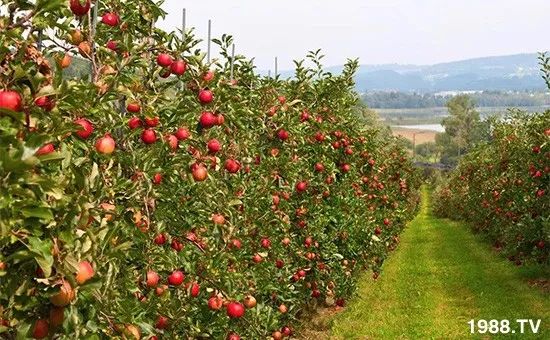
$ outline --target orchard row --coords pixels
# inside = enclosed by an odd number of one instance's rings
[[[315,306],[343,306],[356,287],[358,273],[371,270],[375,279],[384,260],[399,242],[399,234],[417,209],[419,178],[407,155],[390,134],[362,121],[352,83],[357,61],[349,61],[340,75],[334,75],[298,62],[295,77],[288,81],[257,76],[251,62],[239,55],[234,60],[234,78],[230,78],[230,59],[226,52],[233,39],[225,35],[218,41],[222,56],[207,65],[191,30],[183,41],[178,35],[155,29],[153,23],[164,14],[156,1],[83,1],[73,0],[9,6],[9,14],[0,18],[0,70],[0,334],[9,338],[18,336],[96,339],[103,338],[152,339],[197,338],[260,339],[289,337],[295,331],[296,319]],[[66,73],[85,60],[92,73],[89,79],[69,78]],[[95,30],[90,28],[91,6],[98,5],[101,18]],[[44,51],[37,50],[37,29],[47,32]],[[309,62],[319,66],[320,56],[312,53]]]
[[[529,114],[516,111],[491,125],[492,141],[480,146],[461,160],[459,166],[436,192],[436,211],[440,216],[469,220],[474,230],[486,236],[492,241],[495,248],[503,251],[509,259],[519,265],[528,261],[549,264],[550,221],[548,213],[550,209],[550,110],[543,113]]]

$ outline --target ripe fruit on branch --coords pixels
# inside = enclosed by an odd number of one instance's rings
[[[184,140],[188,139],[190,137],[190,133],[188,129],[183,127],[182,128],[178,128],[178,129],[175,134],[176,138],[181,141]]]
[[[239,162],[238,161],[231,159],[227,159],[224,166],[228,172],[233,174],[238,172],[240,170],[241,166]]]
[[[141,136],[141,140],[146,144],[151,144],[155,143],[157,139],[155,131],[151,129],[146,129],[142,132]]]
[[[210,71],[205,72],[205,74],[203,76],[203,80],[208,83],[209,82],[213,80],[215,75],[214,71],[208,70]]]
[[[42,339],[47,337],[49,332],[49,325],[47,320],[43,319],[38,319],[33,326],[32,335],[34,339]]]
[[[39,107],[48,112],[52,110],[55,106],[55,102],[53,100],[46,96],[42,96],[35,99],[35,104]]]
[[[170,285],[177,286],[181,285],[183,283],[185,276],[182,271],[177,270],[173,272],[168,276],[168,282]]]
[[[248,309],[254,308],[256,306],[257,302],[255,298],[251,295],[248,295],[244,298],[243,302],[244,306]]]
[[[154,243],[158,245],[163,245],[166,241],[166,236],[162,233],[161,233],[157,235],[154,240]]]
[[[94,130],[93,126],[90,121],[84,118],[80,118],[80,119],[75,120],[75,124],[79,125],[78,130],[76,133],[80,138],[85,139],[89,138],[91,134],[92,134]]]
[[[207,146],[210,153],[214,153],[214,154],[220,151],[221,150],[221,146],[220,142],[216,139],[211,139],[213,140],[208,141]]]
[[[160,279],[159,275],[155,271],[149,270],[146,275],[146,283],[147,287],[152,288],[156,287],[157,286]]]
[[[78,49],[80,54],[84,57],[89,57],[91,54],[91,47],[90,43],[86,41],[83,41],[78,44]]]
[[[261,244],[262,248],[269,249],[271,246],[271,242],[268,238],[264,238],[261,240]]]
[[[68,281],[63,281],[59,289],[58,293],[50,297],[50,302],[54,305],[58,307],[63,307],[71,303],[75,298],[75,294],[74,290]]]
[[[177,75],[183,75],[185,72],[187,68],[187,63],[182,60],[178,60],[174,62],[170,65],[170,67],[171,73]]]
[[[71,64],[72,62],[72,58],[70,54],[69,53],[65,53],[65,54],[61,60],[58,60],[59,65],[64,69],[68,68]]]
[[[162,53],[157,56],[157,64],[162,67],[168,67],[172,65],[173,64],[173,60],[171,56],[170,55],[165,53]]]
[[[91,6],[91,1],[89,0],[83,0],[85,1],[79,0],[70,0],[70,8],[73,14],[77,16],[83,16],[88,13],[89,10]],[[84,3],[84,4],[81,3],[85,2]]]
[[[113,138],[108,134],[107,134],[103,137],[99,138],[96,142],[95,146],[97,151],[102,154],[111,154],[115,149],[115,142]]]
[[[203,111],[200,117],[200,126],[203,128],[209,128],[214,126],[217,125],[218,121],[217,117],[211,112],[207,111]]]
[[[141,126],[142,124],[142,120],[137,117],[133,117],[129,119],[128,124],[129,128],[131,129],[135,129]]]
[[[159,117],[155,117],[149,118],[151,117],[145,117],[145,124],[149,127],[154,127],[158,126],[158,125],[160,121]]]
[[[195,163],[191,167],[192,175],[194,179],[194,180],[199,182],[203,181],[207,178],[208,172],[207,174],[207,170],[204,165]]]
[[[226,340],[241,340],[240,336],[236,333],[234,332],[229,333],[226,337]]]
[[[157,185],[161,184],[163,178],[162,175],[163,174],[157,173],[153,176],[152,183],[153,181],[153,184]]]
[[[62,307],[52,307],[49,312],[49,322],[51,326],[56,327],[60,326],[63,324],[64,318],[64,308]]]
[[[231,318],[238,318],[242,317],[245,313],[245,308],[241,303],[234,301],[228,304],[226,308],[227,315]]]
[[[278,129],[277,136],[278,138],[283,141],[287,140],[289,138],[289,134],[286,130],[282,129],[280,129],[279,131]]]
[[[174,135],[167,135],[165,138],[165,139],[169,146],[172,150],[176,150],[178,148],[178,144],[179,142],[176,136]]]
[[[111,40],[107,42],[106,47],[111,50],[114,51],[116,51],[118,49],[118,45],[117,41]]]
[[[133,113],[139,113],[141,110],[141,106],[137,103],[129,103],[127,106],[127,111]]]
[[[225,217],[223,215],[219,214],[213,214],[211,218],[214,223],[215,224],[219,225],[223,225],[225,222]]]
[[[223,300],[221,297],[217,296],[211,296],[208,301],[208,305],[209,309],[214,310],[218,310],[222,308],[223,304]]]
[[[167,317],[160,315],[157,319],[157,321],[155,325],[155,328],[160,329],[166,329],[168,326],[169,320]]]
[[[114,27],[118,25],[119,23],[119,17],[116,13],[112,12],[108,12],[103,15],[102,18],[101,22],[109,26]]]
[[[319,172],[323,172],[324,170],[324,165],[321,163],[319,162],[315,164],[315,171]]]
[[[76,282],[80,285],[84,284],[87,281],[93,277],[95,273],[93,268],[89,261],[83,261],[79,263],[79,268],[76,275]]]
[[[51,143],[47,143],[49,144],[46,144],[37,150],[35,154],[37,156],[41,156],[49,154],[54,152],[55,150],[55,148],[53,144]]]
[[[213,100],[213,93],[211,90],[207,89],[202,89],[204,90],[199,91],[198,98],[200,103],[203,104],[208,104],[212,102]]]
[[[307,190],[308,186],[308,183],[305,181],[301,181],[296,184],[295,188],[297,192],[301,193]]]

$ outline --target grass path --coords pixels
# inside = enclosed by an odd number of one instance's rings
[[[376,282],[366,273],[359,289],[358,296],[350,303],[349,307],[332,321],[331,339],[456,339],[475,338],[486,339],[498,337],[488,334],[471,335],[468,321],[482,319],[510,320],[512,329],[516,329],[516,333],[503,336],[507,338],[550,339],[550,296],[539,289],[530,287],[526,282],[531,278],[549,277],[548,268],[534,267],[517,267],[493,252],[487,244],[481,241],[460,223],[434,217],[431,213],[428,192],[424,188],[422,206],[419,215],[411,222],[401,238],[402,242],[396,252],[385,262],[381,277]],[[520,335],[516,319],[541,319],[540,332]]]

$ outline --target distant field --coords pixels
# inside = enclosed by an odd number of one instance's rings
[[[440,123],[442,119],[447,115],[447,107],[435,107],[433,108],[420,108],[398,109],[374,109],[385,122],[389,125],[404,125],[427,124],[431,124]],[[482,117],[501,114],[505,113],[510,108],[504,107],[478,107],[477,109],[480,113]],[[547,106],[531,106],[529,107],[519,107],[517,108],[528,112],[541,112],[550,108]]]
[[[416,145],[422,144],[428,142],[435,142],[435,136],[438,132],[433,131],[417,129],[413,129],[397,127],[392,127],[392,131],[394,136],[401,136],[411,141],[412,142],[414,137]]]

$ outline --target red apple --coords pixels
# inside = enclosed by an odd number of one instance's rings
[[[151,129],[146,129],[142,132],[141,136],[141,140],[146,144],[151,144],[155,143],[157,139],[155,131]]]
[[[167,317],[160,315],[159,315],[156,322],[155,327],[155,328],[160,329],[165,329],[167,328],[169,323],[169,319]]]
[[[176,150],[178,147],[178,142],[179,144],[178,138],[174,135],[170,135],[172,134],[165,136],[166,141],[171,149],[174,150]]]
[[[183,75],[185,72],[187,68],[187,63],[182,60],[177,60],[170,65],[170,67],[172,74],[179,75]]]
[[[203,104],[208,104],[212,102],[213,100],[213,93],[211,90],[207,89],[202,89],[204,90],[199,91],[198,98],[200,103]]]
[[[38,319],[35,323],[32,330],[32,335],[34,339],[42,339],[47,337],[49,332],[49,325],[47,320],[43,319]]]
[[[207,71],[203,76],[203,80],[208,83],[209,82],[213,80],[215,75],[214,72],[215,71]]]
[[[55,107],[55,103],[53,100],[46,96],[42,96],[35,99],[35,104],[39,107],[49,112],[50,111]]]
[[[223,299],[218,296],[213,296],[209,298],[208,303],[208,307],[212,310],[220,310],[223,305]]]
[[[79,137],[83,139],[87,139],[93,133],[94,129],[94,128],[90,121],[84,118],[80,118],[80,119],[75,120],[75,124],[79,125],[80,126],[77,132],[76,133]]]
[[[79,263],[79,268],[76,274],[76,282],[80,285],[84,284],[87,281],[93,277],[95,273],[93,268],[90,262],[86,261],[83,261]]]
[[[115,142],[113,138],[108,134],[105,135],[97,140],[95,145],[96,149],[99,153],[106,154],[111,154],[115,149]]]
[[[301,181],[297,183],[295,187],[296,191],[300,193],[306,191],[308,186],[308,183],[305,181]]]
[[[127,111],[133,113],[139,113],[141,110],[141,106],[137,103],[129,103],[127,106]]]
[[[153,177],[152,181],[153,183],[153,184],[157,185],[161,184],[163,177],[161,173],[156,173]]]
[[[51,143],[47,143],[49,144],[46,144],[37,150],[35,154],[37,156],[41,156],[49,154],[54,152],[55,150],[55,148],[53,144]]]
[[[240,240],[238,239],[232,239],[230,245],[231,248],[240,249],[242,246],[242,244]]]
[[[220,151],[221,149],[221,145],[219,141],[215,139],[210,139],[212,140],[208,141],[207,146],[210,153],[214,153],[214,154]]]
[[[181,140],[185,140],[189,138],[190,137],[190,133],[188,129],[184,127],[180,128],[179,127],[175,134],[176,138],[181,141]]]
[[[242,317],[245,313],[245,308],[241,303],[234,301],[228,304],[226,308],[227,315],[231,318],[238,318]]]
[[[200,117],[200,124],[202,128],[208,128],[212,127],[216,125],[218,121],[216,116],[211,112],[207,111],[203,111]]]
[[[323,172],[324,170],[324,165],[321,163],[319,162],[315,164],[315,171],[319,172]]]
[[[5,109],[17,112],[20,112],[22,109],[22,99],[19,93],[18,93],[14,91],[4,91],[0,90],[0,107],[1,109]]]
[[[158,116],[156,117],[145,117],[145,124],[149,127],[155,127],[159,125],[160,120]]]
[[[193,282],[191,286],[191,288],[190,292],[192,297],[198,297],[200,293],[200,286],[197,282]]]
[[[261,241],[261,246],[266,249],[269,249],[271,246],[271,241],[267,238],[263,238]]]
[[[211,218],[214,223],[215,224],[219,225],[223,225],[225,222],[225,217],[223,215],[219,214],[213,214]]]
[[[166,236],[162,233],[161,233],[157,235],[154,240],[155,244],[159,245],[163,245],[166,241]]]
[[[137,117],[131,117],[128,122],[128,127],[129,125],[130,129],[135,129],[141,126],[142,125],[142,121]]]
[[[157,56],[157,64],[160,66],[164,67],[168,67],[172,65],[173,61],[172,57],[168,54],[164,53],[162,53]]]
[[[84,4],[82,4],[82,0],[70,0],[70,8],[73,14],[77,16],[83,16],[88,13],[89,10],[91,6],[91,1],[89,0],[84,0]]]
[[[282,129],[280,129],[279,131],[278,129],[277,136],[278,138],[283,141],[287,140],[289,138],[289,134],[286,130]]]
[[[193,164],[192,169],[192,175],[195,181],[196,181],[200,182],[206,180],[208,174],[206,169],[204,165],[200,164]]]
[[[102,18],[101,22],[109,26],[113,27],[118,25],[119,23],[119,17],[116,13],[110,12],[109,13],[105,13],[102,17]]]
[[[118,45],[117,41],[111,40],[107,42],[106,47],[111,50],[114,51],[116,51],[118,49]]]
[[[173,271],[168,277],[168,282],[170,285],[177,286],[181,285],[183,283],[185,276],[182,271],[177,270],[175,271]]]
[[[160,279],[159,275],[155,271],[149,270],[146,275],[146,283],[147,287],[152,288],[156,287],[157,286]]]
[[[241,166],[239,162],[235,160],[231,159],[226,160],[226,161],[224,165],[225,168],[228,172],[233,174],[238,172],[240,170]]]

